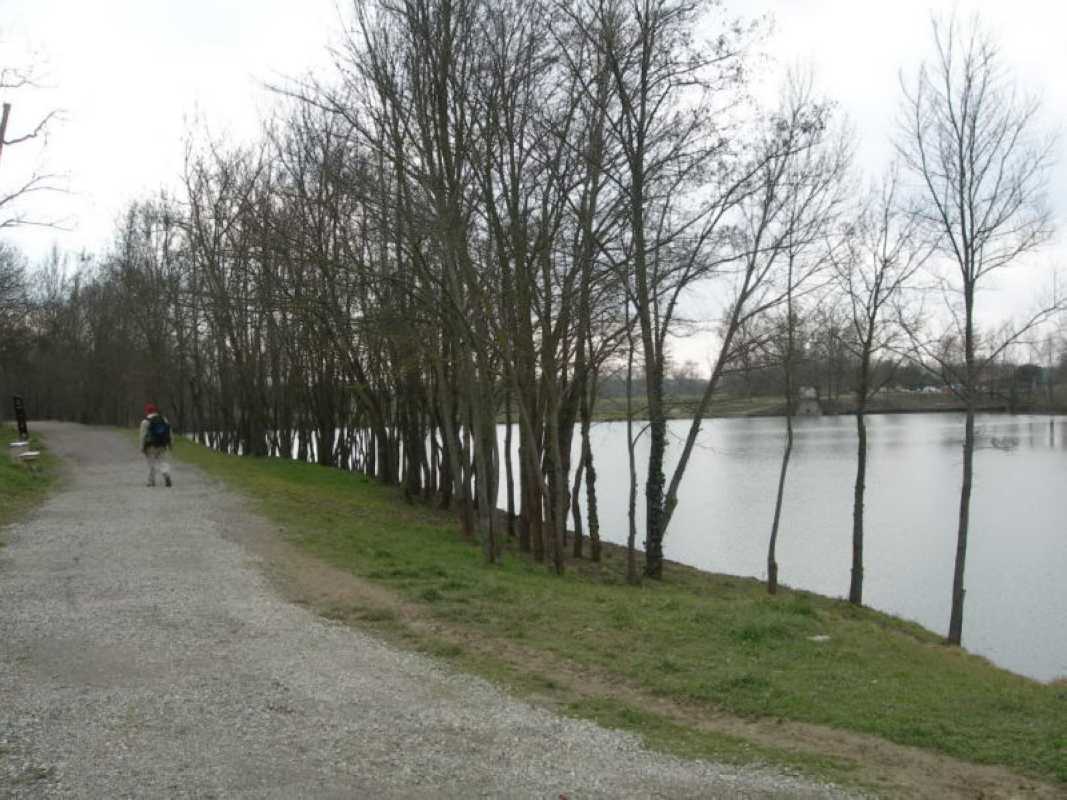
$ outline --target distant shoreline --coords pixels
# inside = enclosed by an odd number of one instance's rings
[[[864,415],[901,415],[943,413],[963,413],[967,410],[960,405],[959,407],[907,408],[878,408],[865,410]],[[1056,416],[1067,415],[1067,410],[1061,409],[1018,409],[1014,411],[1005,406],[994,406],[977,408],[977,413],[986,414],[1001,414],[1014,416],[1027,415],[1052,415]],[[825,411],[819,416],[855,416],[858,412],[854,409],[849,410],[835,410]],[[784,416],[784,413],[756,413],[749,416]]]
[[[717,409],[713,407],[703,418],[707,419],[721,419],[785,417],[784,403],[779,402],[760,406],[741,408],[735,406]],[[932,405],[926,406],[907,407],[895,406],[879,406],[869,407],[864,411],[864,415],[900,415],[964,413],[966,409],[961,405]],[[1013,410],[1007,402],[980,406],[976,411],[982,414],[1063,416],[1067,414],[1067,408],[1029,405],[1017,407]],[[666,419],[671,420],[684,420],[693,418],[691,401],[668,401],[664,404],[667,408]],[[598,408],[593,417],[594,422],[620,422],[626,420],[625,412],[609,403],[605,408]],[[855,407],[840,407],[837,401],[832,401],[829,408],[824,407],[820,415],[796,415],[800,417],[827,417],[856,416]],[[643,405],[635,411],[634,421],[648,422],[646,410]]]

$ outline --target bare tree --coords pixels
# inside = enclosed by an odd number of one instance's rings
[[[720,328],[721,344],[691,423],[664,500],[664,530],[677,506],[677,493],[705,417],[724,374],[732,364],[741,361],[753,343],[740,337],[743,331],[753,332],[757,319],[792,300],[801,286],[811,286],[812,277],[822,268],[825,256],[809,252],[824,238],[841,202],[841,181],[851,158],[845,137],[829,137],[829,108],[811,98],[811,82],[798,82],[784,95],[782,108],[769,119],[747,167],[744,183],[738,186],[732,208],[736,221],[727,237],[729,269],[724,270],[735,283]],[[773,558],[778,526],[774,524],[768,554],[768,587],[773,586],[772,574],[778,572]],[[783,463],[788,464],[788,441]],[[779,487],[784,486],[784,468]]]
[[[783,364],[786,407],[786,442],[783,452],[767,556],[767,590],[771,595],[777,593],[778,567],[776,555],[786,479],[794,442],[794,419],[798,398],[796,376],[799,357],[797,336],[804,312],[801,300],[817,286],[825,283],[822,274],[834,249],[833,243],[827,244],[843,202],[846,175],[851,157],[846,131],[842,130],[837,137],[829,138],[818,146],[807,148],[785,162],[785,212],[775,226],[780,230],[775,237],[780,243],[785,272],[785,300]],[[814,104],[811,99],[812,81],[791,78],[782,113],[782,119],[802,118]],[[779,251],[776,247],[768,256],[773,260]]]
[[[25,67],[2,64],[0,68],[0,167],[0,177],[5,178],[0,184],[0,229],[24,225],[53,225],[57,223],[37,221],[23,206],[22,201],[34,194],[44,191],[55,191],[61,189],[58,175],[23,166],[15,170],[15,180],[9,183],[6,177],[12,174],[11,164],[4,162],[3,157],[9,149],[43,138],[59,114],[59,110],[53,110],[20,125],[14,109],[13,98],[18,92],[40,88],[37,71],[33,66]]]
[[[886,373],[879,381],[873,371],[875,358],[892,347],[901,330],[890,313],[908,283],[930,255],[931,246],[922,241],[919,216],[908,210],[902,210],[899,198],[899,173],[893,168],[877,192],[870,196],[846,231],[841,248],[832,254],[839,291],[849,312],[849,335],[841,338],[855,360],[855,373],[853,385],[858,442],[853,504],[852,560],[849,601],[856,605],[862,605],[864,521],[867,457],[867,432],[865,415],[868,402],[892,376]]]
[[[1040,101],[1022,94],[1003,63],[996,43],[977,18],[964,25],[955,18],[932,20],[934,57],[921,66],[913,83],[904,85],[902,124],[896,145],[904,163],[922,184],[921,214],[925,223],[939,235],[939,251],[954,268],[944,284],[957,340],[962,344],[962,367],[942,361],[966,408],[961,488],[948,643],[961,644],[964,606],[964,579],[973,475],[975,412],[982,368],[975,323],[977,290],[988,283],[990,277],[1047,241],[1052,232],[1050,214],[1043,197],[1052,158],[1053,138],[1041,134],[1038,117]],[[1035,323],[1048,314],[1038,314],[1029,321]]]
[[[648,410],[650,447],[645,484],[645,574],[656,579],[662,574],[663,539],[671,514],[672,494],[663,471],[668,437],[663,383],[668,362],[667,339],[676,326],[678,305],[687,290],[722,265],[721,225],[749,183],[735,113],[742,101],[743,59],[749,33],[710,13],[720,9],[712,2],[589,0],[576,4],[558,4],[607,70],[609,92],[596,100],[606,116],[615,162],[604,165],[604,173],[623,196],[624,229],[614,243],[600,241],[601,249],[626,285],[627,301],[633,305],[644,368],[644,392]],[[692,31],[704,21],[724,23],[725,32],[709,47],[698,43]],[[604,84],[592,82],[586,93]]]

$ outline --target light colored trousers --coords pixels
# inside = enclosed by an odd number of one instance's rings
[[[170,474],[170,470],[166,447],[154,447],[150,446],[145,449],[145,454],[148,466],[148,485],[154,485],[156,480],[156,471],[159,470],[165,478],[169,478]]]

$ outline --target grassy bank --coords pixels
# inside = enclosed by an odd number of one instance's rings
[[[7,447],[10,443],[18,440],[16,427],[0,423],[0,528],[12,522],[43,499],[57,477],[57,460],[47,452],[41,438],[31,433],[30,447],[42,453],[33,468],[15,459],[15,449]]]
[[[1041,685],[993,667],[983,659],[942,645],[939,638],[915,625],[831,599],[789,590],[769,598],[759,582],[668,565],[664,580],[629,588],[622,579],[622,555],[614,549],[602,565],[572,562],[561,579],[517,553],[509,553],[500,567],[483,566],[478,548],[463,540],[450,516],[404,503],[399,493],[351,474],[293,462],[226,457],[181,441],[177,453],[246,494],[305,551],[385,589],[402,601],[396,607],[364,600],[341,602],[330,614],[412,638],[423,647],[521,691],[547,696],[567,712],[640,732],[652,744],[675,752],[733,760],[769,759],[838,778],[852,768],[848,759],[820,758],[745,736],[743,724],[733,736],[706,722],[725,712],[742,721],[783,720],[874,736],[981,764],[1002,765],[1018,772],[1067,785],[1067,685]],[[429,625],[409,626],[412,616],[431,621]]]

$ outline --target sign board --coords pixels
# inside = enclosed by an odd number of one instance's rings
[[[21,396],[16,395],[13,397],[14,409],[20,439],[28,439],[29,435],[27,424],[26,414],[23,399]]]

